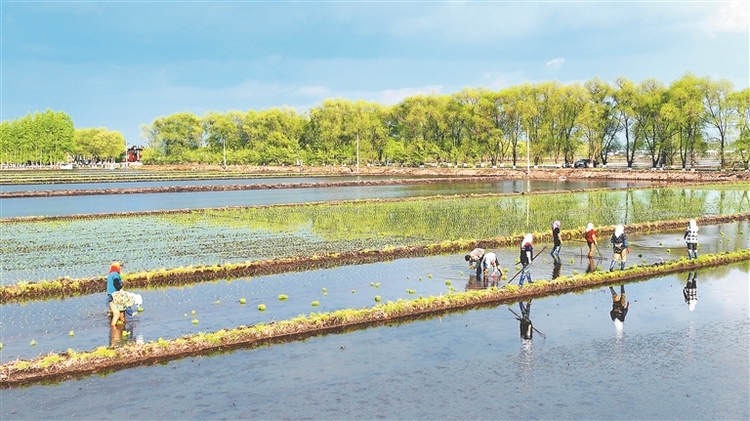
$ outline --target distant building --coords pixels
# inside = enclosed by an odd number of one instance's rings
[[[144,148],[141,146],[135,145],[137,146],[132,146],[127,149],[126,156],[126,161],[129,162],[140,162],[141,160],[141,155]]]

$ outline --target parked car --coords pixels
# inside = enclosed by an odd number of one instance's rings
[[[583,168],[596,167],[598,166],[598,162],[594,160],[593,161],[589,159],[578,159],[580,160],[575,161],[573,165],[574,168]]]

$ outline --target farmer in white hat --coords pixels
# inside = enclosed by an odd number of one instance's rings
[[[630,251],[629,245],[624,230],[624,226],[620,224],[616,228],[610,240],[613,248],[613,256],[610,264],[609,271],[613,272],[616,261],[620,260],[620,270],[624,270],[627,257],[627,255]]]
[[[686,240],[687,250],[689,259],[698,258],[697,246],[698,244],[698,228],[697,223],[695,219],[691,219],[686,230],[683,238]]]

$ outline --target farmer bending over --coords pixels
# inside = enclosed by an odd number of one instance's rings
[[[469,254],[465,255],[465,259],[469,264],[469,268],[472,269],[475,265],[481,261],[483,256],[484,256],[485,250],[481,248],[476,248]]]
[[[133,306],[142,306],[142,298],[140,294],[136,294],[121,290],[113,293],[112,296],[113,300],[109,304],[112,315],[111,325],[114,326],[120,321],[125,322],[125,315],[126,313],[131,316],[133,315]]]

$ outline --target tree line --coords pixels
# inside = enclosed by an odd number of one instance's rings
[[[225,157],[228,164],[280,164],[353,165],[357,159],[364,163],[420,165],[429,162],[460,164],[487,163],[491,165],[526,163],[526,153],[536,165],[548,159],[558,164],[571,163],[579,153],[605,164],[613,151],[622,151],[629,167],[633,165],[640,153],[647,155],[653,166],[679,164],[685,169],[711,148],[715,148],[722,166],[726,164],[727,150],[731,147],[745,167],[750,159],[750,90],[736,92],[729,81],[686,75],[667,86],[653,78],[636,83],[622,77],[611,84],[595,78],[584,83],[561,84],[557,82],[518,85],[497,91],[467,88],[451,95],[414,95],[391,107],[369,102],[330,98],[302,115],[288,108],[253,111],[209,112],[202,117],[189,113],[181,113],[157,119],[141,128],[149,147],[144,153],[144,161],[158,163],[222,163]]]
[[[56,164],[70,160],[80,162],[113,162],[121,159],[126,149],[126,140],[120,132],[107,130],[106,128],[95,128],[75,129],[72,118],[65,112],[48,110],[44,112],[37,112],[9,121],[0,122],[0,164]]]
[[[147,146],[142,155],[144,163],[189,163],[253,165],[292,165],[300,163],[318,165],[388,164],[421,165],[427,163],[510,165],[525,164],[527,154],[534,164],[551,161],[557,164],[569,164],[579,155],[606,164],[614,151],[621,153],[630,168],[640,156],[647,156],[652,166],[679,165],[686,169],[709,150],[714,148],[722,166],[739,163],[747,169],[750,162],[750,89],[735,91],[729,80],[695,76],[689,73],[668,86],[653,78],[637,83],[620,76],[612,84],[595,78],[582,83],[562,84],[558,82],[525,83],[496,91],[468,88],[453,94],[414,95],[390,107],[371,102],[329,99],[301,114],[292,108],[207,113],[201,116],[186,112],[158,118],[140,127]],[[116,160],[125,153],[125,141],[121,134],[103,128],[74,130],[69,116],[48,110],[0,125],[1,162],[54,161],[67,155]]]

